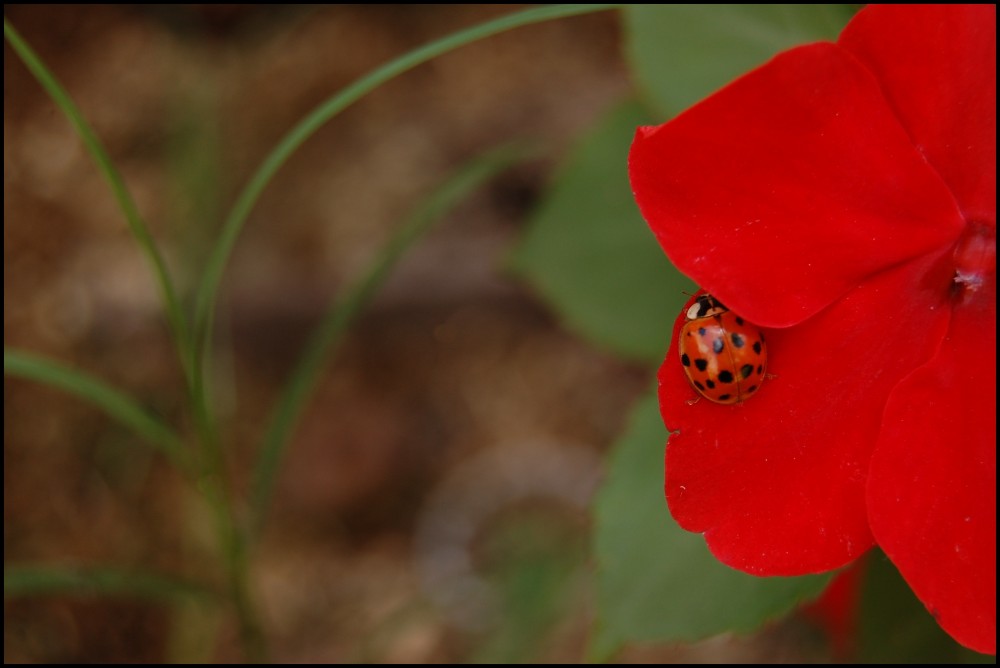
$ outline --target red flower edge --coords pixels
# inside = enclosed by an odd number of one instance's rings
[[[865,573],[866,559],[861,559],[836,575],[819,598],[803,606],[800,610],[804,616],[815,621],[825,633],[829,641],[834,659],[840,662],[856,661],[858,639],[859,609],[861,601],[861,593]]]

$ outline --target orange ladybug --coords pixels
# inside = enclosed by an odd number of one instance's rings
[[[678,347],[682,366],[690,382],[699,395],[719,404],[731,404],[744,401],[758,391],[765,377],[767,351],[763,333],[755,326],[745,321],[709,294],[703,294],[686,310],[684,323],[679,332]]]

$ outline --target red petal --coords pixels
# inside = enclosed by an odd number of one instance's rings
[[[789,50],[663,126],[639,129],[628,160],[632,187],[643,214],[676,267],[748,319],[764,326],[787,326],[801,322],[858,285],[871,274],[954,242],[964,224],[950,191],[916,149],[887,104],[873,75],[846,51],[828,43]]]
[[[994,5],[966,5],[898,6],[873,6],[861,11],[842,33],[839,44],[857,55],[875,74],[889,102],[917,145],[952,190],[967,218],[995,227],[996,199],[996,9]]]
[[[835,660],[844,663],[855,659],[857,639],[858,615],[861,598],[863,568],[867,562],[862,558],[836,575],[823,593],[821,597],[807,604],[801,609],[804,615],[815,620],[827,634]]]
[[[828,570],[852,561],[872,545],[865,502],[866,474],[888,394],[904,375],[930,358],[942,338],[947,318],[943,291],[917,290],[914,285],[945,285],[950,278],[949,253],[935,258],[923,258],[880,274],[816,316],[793,328],[766,330],[769,355],[768,371],[776,375],[743,405],[723,406],[703,399],[690,406],[687,402],[697,397],[681,369],[675,340],[659,373],[661,410],[671,434],[666,451],[666,494],[673,516],[687,531],[704,532],[710,549],[720,560],[737,569],[760,575],[797,575]]]
[[[980,652],[996,654],[996,300],[995,281],[979,296],[986,307],[970,305],[956,307],[946,338],[936,357],[904,379],[890,395],[878,444],[872,460],[868,489],[870,523],[876,540],[943,628],[960,643]]]

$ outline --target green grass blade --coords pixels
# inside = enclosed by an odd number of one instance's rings
[[[440,55],[481,39],[522,26],[554,19],[610,9],[618,6],[609,4],[593,5],[576,4],[538,7],[518,12],[459,31],[409,52],[371,72],[321,103],[285,136],[263,162],[236,200],[223,225],[222,231],[210,255],[205,272],[200,282],[196,301],[194,321],[195,337],[195,378],[201,379],[201,359],[212,338],[212,325],[214,306],[220,281],[229,256],[248,216],[260,194],[288,158],[318,129],[337,114],[374,89],[393,78]],[[199,387],[197,394],[204,394],[204,389]]]
[[[4,35],[14,50],[70,122],[109,185],[133,235],[152,266],[164,303],[168,320],[174,336],[185,372],[190,380],[190,340],[186,321],[165,262],[139,212],[121,176],[98,138],[68,94],[50,71],[5,17],[4,22]]]
[[[252,488],[252,503],[258,525],[262,522],[273,488],[281,459],[295,424],[332,348],[338,343],[354,319],[376,293],[402,255],[448,210],[489,179],[529,155],[525,149],[513,146],[504,146],[481,156],[466,165],[428,196],[396,231],[364,273],[343,295],[332,302],[301,355],[278,401],[260,448]]]
[[[132,398],[87,374],[70,368],[52,360],[4,347],[4,374],[36,381],[69,392],[102,409],[113,418],[139,435],[166,455],[176,464],[184,466],[186,461],[181,440],[171,428],[138,405]]]
[[[4,595],[6,599],[21,597],[53,595],[98,596],[122,596],[147,600],[168,602],[180,599],[217,597],[217,593],[210,588],[195,582],[149,573],[123,571],[110,568],[80,568],[69,566],[18,566],[4,568]]]

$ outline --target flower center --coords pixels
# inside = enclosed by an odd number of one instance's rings
[[[993,227],[971,221],[966,227],[955,248],[954,255],[955,272],[953,286],[958,296],[967,297],[982,287],[988,278],[996,274],[996,235]]]

